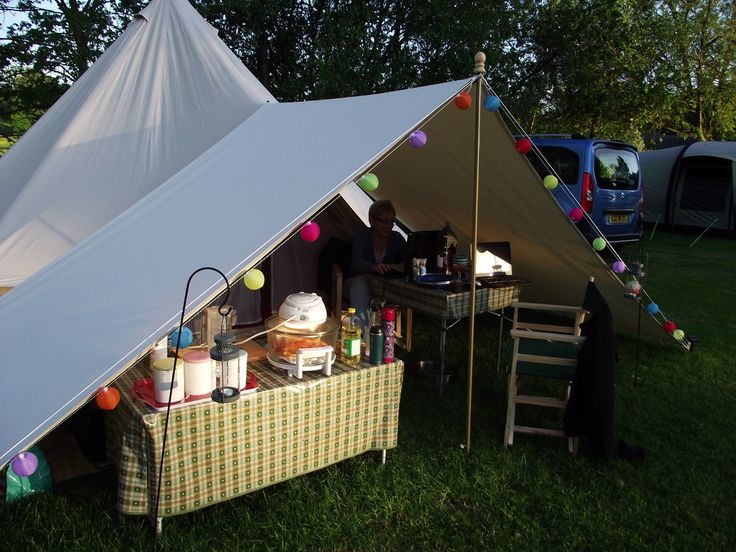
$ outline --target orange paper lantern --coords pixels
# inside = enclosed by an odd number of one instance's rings
[[[103,410],[114,410],[120,402],[120,393],[115,387],[103,387],[98,393],[96,397],[96,403],[99,408]]]
[[[472,98],[468,92],[463,91],[457,95],[454,100],[456,106],[460,109],[464,110],[469,108],[472,104]]]

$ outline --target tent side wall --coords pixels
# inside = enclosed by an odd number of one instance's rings
[[[684,145],[660,150],[644,151],[639,154],[641,165],[644,194],[644,222],[649,223],[668,223],[667,211],[667,202],[669,195],[670,184],[679,158],[682,153]]]
[[[0,169],[0,286],[12,287],[70,249],[187,165],[265,104],[276,101],[186,0],[153,0],[106,51],[1,159]]]
[[[705,155],[689,155],[680,159],[673,183],[670,221],[673,225],[734,231],[734,188],[736,184],[736,162],[730,159]]]

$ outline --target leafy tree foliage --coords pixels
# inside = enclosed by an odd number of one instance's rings
[[[40,72],[16,68],[2,72],[4,77],[0,81],[0,136],[9,142],[14,142],[50,107],[63,92],[65,87],[60,85],[56,80]]]
[[[573,132],[622,139],[641,145],[644,133],[663,132],[706,139],[736,139],[736,19],[733,0],[219,0],[191,0],[203,16],[218,29],[221,38],[279,100],[292,101],[372,93],[472,76],[474,52],[486,51],[489,81],[527,130],[534,132]],[[23,22],[3,27],[6,37],[0,43],[0,130],[7,135],[20,132],[76,80],[115,38],[146,0],[0,0],[0,9],[20,10],[26,17]]]
[[[731,0],[690,1],[666,1],[658,3],[658,15],[669,24],[661,30],[668,40],[668,46],[663,52],[663,65],[660,76],[669,84],[672,95],[666,128],[677,134],[696,137],[700,140],[725,139],[736,140],[736,3]]]

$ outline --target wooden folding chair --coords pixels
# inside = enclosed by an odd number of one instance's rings
[[[577,350],[585,338],[580,336],[580,325],[589,312],[581,307],[519,302],[515,302],[510,305],[514,308],[513,325],[510,333],[513,340],[513,351],[508,383],[508,399],[504,446],[512,446],[515,433],[565,437],[562,429],[516,424],[517,406],[528,405],[565,410],[569,396],[570,386],[577,364]],[[525,394],[520,393],[521,381],[532,378],[557,380],[566,383],[562,396],[549,396]],[[576,452],[577,441],[569,437],[568,446],[571,453]],[[533,320],[529,320],[530,315],[536,316]]]

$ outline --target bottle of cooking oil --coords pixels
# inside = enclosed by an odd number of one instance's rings
[[[341,323],[340,356],[343,363],[350,365],[355,365],[361,360],[361,329],[360,321],[357,315],[355,307],[349,307],[347,313],[343,317]]]

